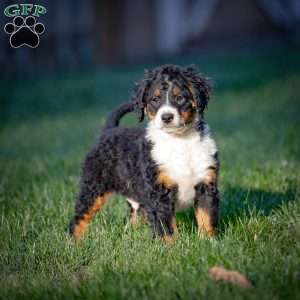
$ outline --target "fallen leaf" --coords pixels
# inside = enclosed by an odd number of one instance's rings
[[[209,271],[210,276],[213,280],[218,281],[220,281],[237,285],[243,288],[252,288],[252,284],[251,283],[244,275],[237,271],[232,270],[228,270],[222,267],[214,266]]]

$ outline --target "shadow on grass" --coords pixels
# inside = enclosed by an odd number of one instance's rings
[[[268,216],[270,215],[283,204],[294,200],[296,195],[297,187],[296,182],[291,181],[283,192],[272,192],[259,189],[248,189],[237,186],[226,186],[223,193],[221,194],[220,215],[220,225],[219,230],[222,235],[226,228],[230,223],[235,223],[241,218],[249,218],[255,216]],[[195,223],[193,210],[187,210],[189,211],[177,213],[178,220],[190,231],[194,230]]]

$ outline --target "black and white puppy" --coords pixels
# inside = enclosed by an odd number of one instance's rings
[[[165,65],[146,72],[144,79],[138,83],[132,101],[124,104],[111,114],[97,143],[88,154],[83,165],[80,191],[77,198],[74,216],[70,224],[70,233],[79,241],[93,215],[102,207],[111,193],[116,193],[125,196],[131,205],[131,222],[135,222],[138,211],[143,211],[154,232],[165,240],[169,240],[176,229],[175,212],[194,206],[196,220],[199,232],[211,236],[215,234],[218,220],[218,211],[219,199],[217,186],[219,165],[216,145],[210,134],[209,129],[203,118],[203,114],[209,99],[210,87],[207,80],[193,67],[184,68],[172,65]],[[148,123],[145,129],[137,128],[126,128],[118,127],[119,121],[123,115],[134,110],[139,113],[141,122],[147,114]]]

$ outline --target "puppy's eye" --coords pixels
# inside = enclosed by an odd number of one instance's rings
[[[160,99],[158,97],[155,97],[151,98],[151,103],[155,105],[155,104],[159,103]]]
[[[185,102],[185,98],[182,96],[180,95],[176,97],[176,102],[179,104],[183,104]]]

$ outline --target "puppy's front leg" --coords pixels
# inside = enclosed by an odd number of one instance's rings
[[[153,230],[154,234],[160,237],[164,242],[170,243],[174,242],[172,237],[174,232],[176,232],[175,209],[175,199],[176,189],[173,189],[166,192],[162,193],[156,197],[156,201],[154,201],[155,205],[147,206],[146,209],[148,220]],[[151,203],[151,201],[148,202]]]
[[[198,227],[198,233],[201,234],[203,233],[210,237],[216,234],[216,230],[218,222],[219,197],[217,185],[217,173],[215,176],[211,176],[205,181],[199,184],[195,188],[195,199],[194,203],[195,213],[196,222]],[[213,167],[210,171],[211,175],[216,171]]]

